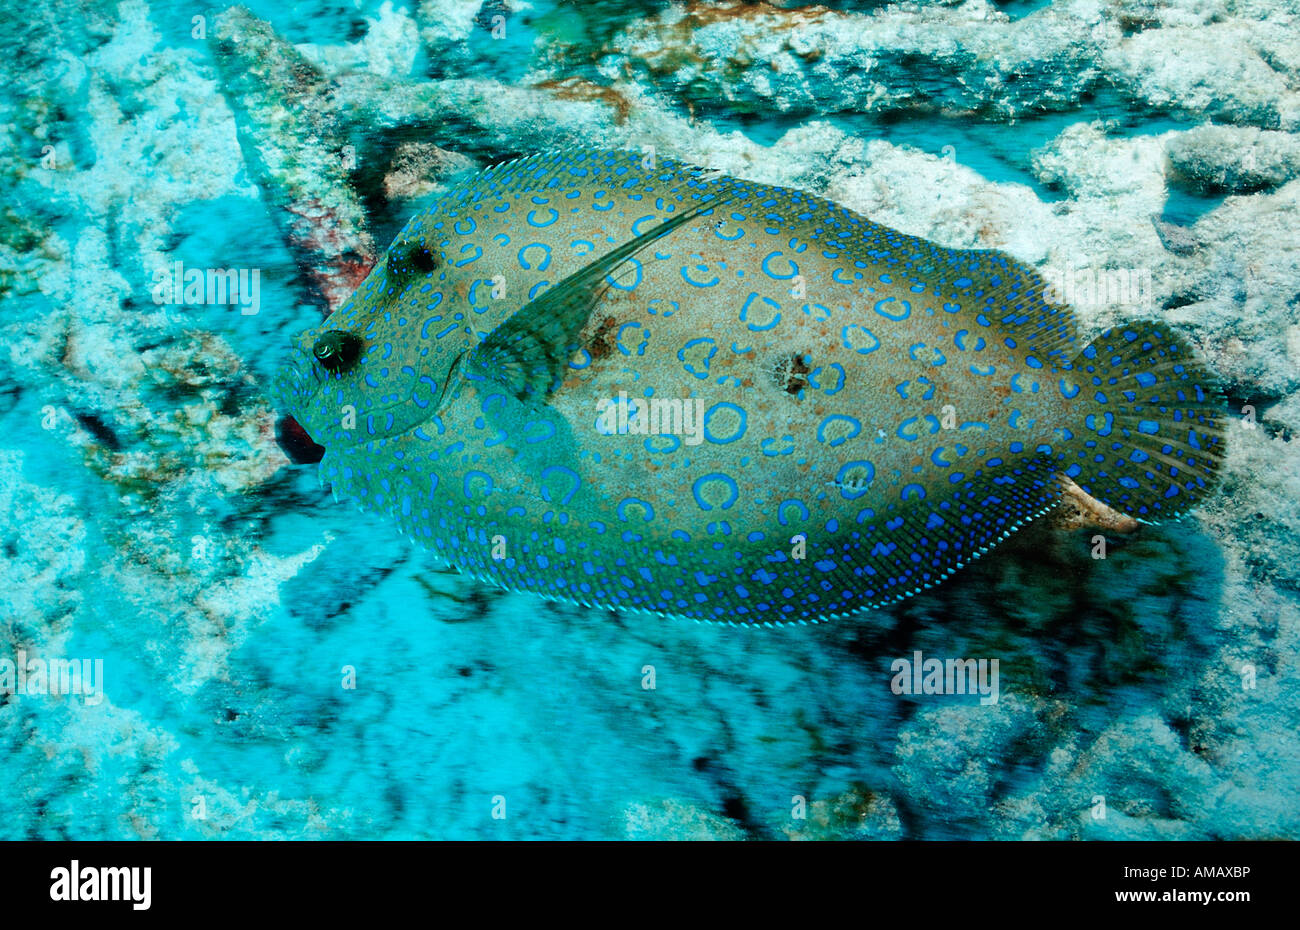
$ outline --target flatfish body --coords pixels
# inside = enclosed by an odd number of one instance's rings
[[[392,517],[402,531],[473,575],[507,587],[590,605],[736,623],[813,622],[885,604],[932,586],[1059,502],[1064,477],[1116,510],[1148,523],[1177,516],[1205,494],[1224,452],[1212,382],[1179,336],[1163,323],[1136,322],[1080,343],[1073,316],[1032,269],[997,251],[952,250],[877,224],[819,197],[629,153],[582,150],[528,157],[485,172],[409,222],[348,304],[299,339],[277,383],[281,407],[327,450],[319,469],[337,497]]]

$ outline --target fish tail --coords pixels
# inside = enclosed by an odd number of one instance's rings
[[[1074,399],[1080,415],[1072,430],[1061,430],[1066,442],[1058,449],[1059,473],[1111,508],[1146,523],[1178,517],[1205,496],[1214,486],[1227,449],[1223,420],[1226,410],[1216,379],[1194,356],[1189,343],[1163,322],[1135,321],[1103,332],[1062,370],[1061,391]]]

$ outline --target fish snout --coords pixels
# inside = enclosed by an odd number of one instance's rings
[[[326,449],[315,441],[300,421],[309,411],[322,386],[322,380],[300,338],[295,338],[288,357],[277,372],[272,387],[272,393],[279,416],[276,421],[275,434],[277,443],[288,458],[296,464],[310,464],[320,461]]]

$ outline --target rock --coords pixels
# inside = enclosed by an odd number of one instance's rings
[[[355,149],[349,142],[331,99],[331,89],[323,73],[245,8],[234,7],[217,17],[212,36],[213,52],[224,79],[224,92],[236,101],[241,142],[258,183],[269,196],[274,214],[284,220],[289,244],[309,270],[328,311],[337,308],[352,293],[373,265],[377,254],[361,205],[346,176],[357,160]]]
[[[1171,171],[1170,181],[1204,195],[1224,193],[1246,194],[1273,190],[1300,176],[1300,141],[1293,134],[1249,128],[1206,125],[1172,136],[1166,145]]]

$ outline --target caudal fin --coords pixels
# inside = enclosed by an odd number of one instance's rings
[[[1073,362],[1062,382],[1067,395],[1074,389],[1080,417],[1066,436],[1059,470],[1095,498],[1118,511],[1147,523],[1180,516],[1203,498],[1214,485],[1226,451],[1226,435],[1222,429],[1223,402],[1214,377],[1195,359],[1188,343],[1164,323],[1143,320],[1102,332]]]

